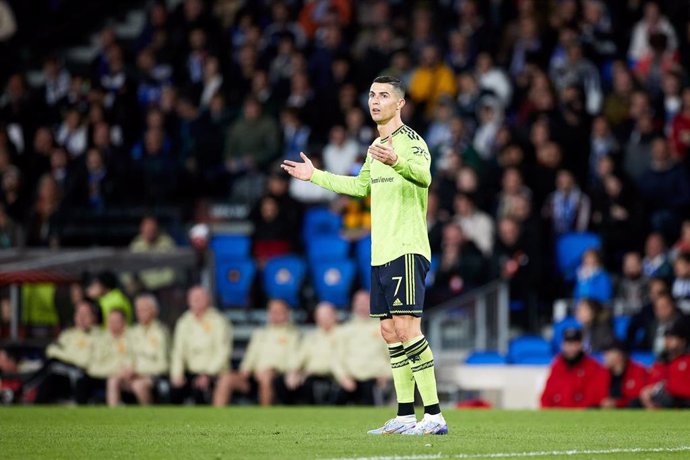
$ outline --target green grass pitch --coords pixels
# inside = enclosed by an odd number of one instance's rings
[[[275,408],[237,407],[222,409],[191,407],[187,408],[157,407],[150,408],[126,407],[116,409],[61,407],[19,407],[0,409],[0,459],[226,459],[291,459],[384,458],[397,459],[490,458],[652,459],[690,458],[690,412],[668,411],[552,411],[448,410],[444,412],[452,432],[447,436],[421,437],[386,436],[382,437],[367,436],[366,430],[384,422],[392,413],[392,408]]]

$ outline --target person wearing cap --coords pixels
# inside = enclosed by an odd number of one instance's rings
[[[541,397],[541,408],[582,408],[599,407],[602,401],[607,395],[607,377],[606,370],[592,358],[585,353],[583,345],[583,339],[581,329],[569,328],[564,332],[561,352],[555,359]]]
[[[690,408],[690,353],[688,349],[688,325],[681,319],[672,324],[664,333],[664,350],[656,363],[652,367],[649,384],[641,390],[640,398],[643,406],[649,409],[662,408]]]
[[[604,355],[604,365],[608,371],[608,379],[607,384],[608,392],[608,396],[602,400],[601,407],[609,408],[639,407],[639,400],[641,389],[646,385],[648,377],[647,369],[629,358],[628,351],[624,343],[618,340],[613,340],[603,347]]]

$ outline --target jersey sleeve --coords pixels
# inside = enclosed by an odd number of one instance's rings
[[[430,154],[426,144],[416,133],[409,135],[412,136],[399,141],[396,139],[392,144],[398,158],[397,162],[392,166],[395,171],[408,181],[419,187],[428,188],[431,183],[431,174],[430,170],[431,160]]]
[[[369,158],[364,163],[358,175],[356,176],[346,176],[338,175],[317,169],[315,169],[312,175],[311,182],[324,188],[337,193],[358,197],[364,197],[368,195],[370,191],[370,171]]]

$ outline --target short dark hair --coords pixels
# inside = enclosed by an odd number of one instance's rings
[[[400,94],[401,98],[405,96],[405,90],[403,86],[402,81],[398,78],[394,76],[384,75],[376,77],[373,81],[373,83],[383,83],[392,85],[396,91]]]

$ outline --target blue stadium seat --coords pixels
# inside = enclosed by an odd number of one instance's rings
[[[507,364],[506,357],[495,351],[475,351],[470,354],[465,360],[465,364],[474,365],[496,365]]]
[[[430,263],[430,267],[425,279],[425,284],[427,288],[429,288],[434,285],[436,273],[438,269],[440,258],[439,254],[433,254]]]
[[[651,367],[656,360],[656,356],[653,352],[639,351],[635,351],[630,354],[630,358],[634,361],[646,367]]]
[[[249,296],[254,278],[256,273],[256,267],[255,262],[251,259],[222,259],[216,261],[215,267],[216,285],[217,290],[220,295],[221,303],[222,307],[245,307],[249,305]]]
[[[312,280],[317,296],[320,301],[328,301],[339,307],[345,308],[349,306],[350,298],[350,292],[355,275],[356,268],[354,261],[347,259],[336,261],[320,261],[315,263],[312,270]]]
[[[507,359],[509,363],[518,364],[540,364],[545,360],[550,361],[553,355],[551,345],[544,339],[540,336],[526,335],[513,339],[509,344]]]
[[[356,257],[361,286],[368,290],[371,288],[371,239],[370,235],[359,240],[356,244]]]
[[[244,259],[249,257],[251,248],[251,239],[248,235],[229,234],[224,235],[214,235],[210,241],[209,246],[217,259]]]
[[[581,262],[582,254],[589,249],[600,249],[602,244],[599,236],[593,233],[584,232],[580,233],[574,232],[565,234],[558,238],[556,245],[556,261],[559,270],[566,280],[571,281],[575,279],[576,275],[576,271]]]
[[[266,294],[270,298],[277,298],[285,300],[292,307],[298,306],[299,300],[299,293],[305,277],[306,265],[303,259],[297,256],[281,256],[269,260],[264,267],[263,276],[263,284]]]
[[[321,262],[336,260],[342,260],[348,258],[350,247],[350,242],[337,235],[332,235],[328,236],[323,235],[313,238],[311,238],[306,242],[307,258],[310,264]]]
[[[562,320],[553,324],[553,336],[551,341],[552,351],[556,353],[560,352],[561,348],[561,344],[564,331],[569,328],[576,328],[580,330],[581,326],[577,320],[573,316],[568,316]]]
[[[342,227],[342,216],[331,211],[326,208],[312,208],[306,211],[304,216],[302,232],[303,242],[308,243],[310,239],[320,236],[327,236],[338,235]]]
[[[627,315],[621,315],[613,318],[613,328],[614,334],[617,339],[625,341],[627,337],[627,333],[629,325],[631,320],[631,316]]]
[[[510,362],[515,365],[550,365],[553,361],[553,356],[551,353],[537,352],[532,353],[528,353],[518,356],[514,361]]]

